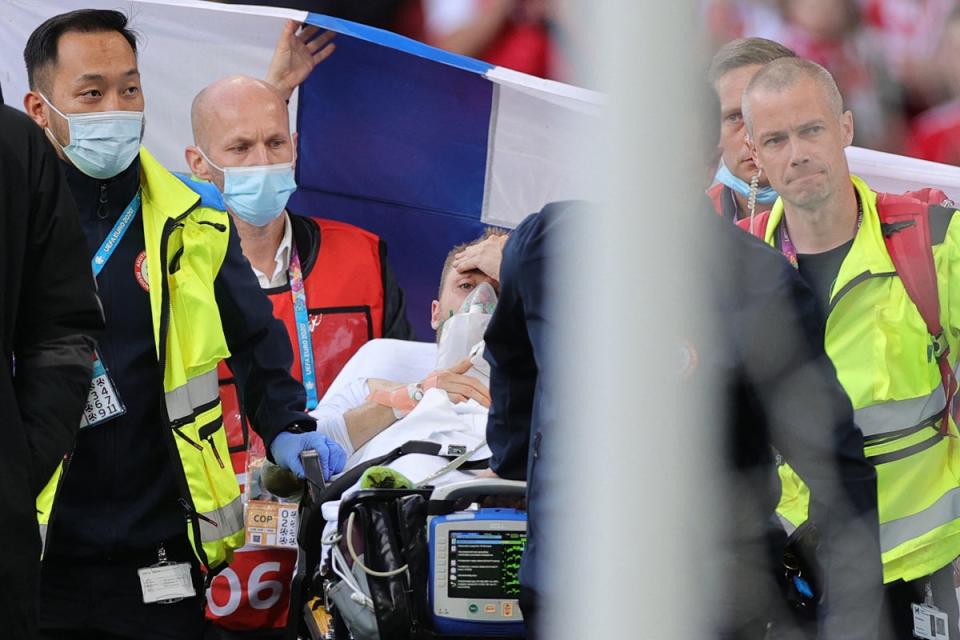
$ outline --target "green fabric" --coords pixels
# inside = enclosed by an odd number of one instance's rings
[[[414,484],[406,476],[388,467],[382,466],[374,466],[367,469],[360,478],[360,489],[414,489]]]

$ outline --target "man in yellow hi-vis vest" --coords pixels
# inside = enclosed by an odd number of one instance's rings
[[[877,193],[849,172],[844,149],[853,139],[853,114],[845,110],[834,80],[825,69],[807,60],[790,58],[773,61],[760,70],[745,89],[742,106],[754,159],[780,196],[769,215],[754,220],[753,231],[787,255],[816,296],[825,325],[825,348],[856,411],[854,419],[864,435],[866,456],[877,468],[881,551],[886,589],[886,613],[881,620],[882,638],[958,637],[958,607],[951,563],[960,553],[960,448],[955,420],[949,417],[937,359],[943,337],[954,355],[960,347],[960,250],[960,229],[953,207],[929,207],[930,242],[944,336],[932,337],[886,246],[886,238],[903,228],[880,223]]]
[[[218,363],[226,359],[237,381],[250,421],[278,463],[302,474],[299,452],[316,448],[327,474],[340,470],[346,457],[339,446],[314,432],[315,423],[304,411],[305,389],[289,375],[293,355],[283,326],[276,320],[243,254],[229,215],[208,207],[141,147],[144,102],[137,65],[136,40],[123,13],[82,9],[48,19],[31,34],[24,52],[31,89],[23,101],[26,110],[56,149],[78,208],[105,314],[107,330],[95,356],[93,379],[76,446],[38,498],[37,510],[45,545],[41,579],[40,629],[46,638],[202,638],[205,579],[224,566],[244,540],[242,504],[224,433],[217,374]],[[246,176],[254,198],[269,176],[252,171]]]

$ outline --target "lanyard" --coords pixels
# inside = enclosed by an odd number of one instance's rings
[[[780,242],[780,246],[781,252],[795,269],[799,270],[798,254],[796,249],[789,236],[786,226],[786,219],[785,215],[783,220],[779,226]],[[863,215],[863,209],[858,196],[858,214],[856,228],[857,233],[862,225]]]
[[[314,409],[318,404],[316,373],[314,365],[314,356],[310,334],[310,326],[301,266],[295,245],[291,245],[291,250],[288,276],[289,280],[295,315],[297,337],[300,355],[302,378],[307,397],[306,407],[308,411]]]
[[[141,198],[139,190],[127,206],[113,227],[100,246],[91,262],[92,267],[95,278],[98,277],[126,232],[140,206]]]

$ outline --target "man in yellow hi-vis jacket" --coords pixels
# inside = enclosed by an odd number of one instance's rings
[[[298,453],[316,448],[327,473],[339,471],[346,457],[340,447],[314,432],[315,424],[305,412],[304,388],[289,375],[293,355],[283,326],[277,322],[242,252],[236,231],[226,213],[209,207],[141,147],[144,102],[137,65],[136,40],[124,15],[116,11],[82,10],[56,16],[41,24],[29,38],[24,52],[31,90],[24,99],[25,108],[56,149],[78,208],[108,327],[96,354],[91,389],[75,448],[41,494],[36,504],[45,545],[41,577],[40,632],[48,638],[199,638],[203,635],[204,579],[223,567],[244,540],[242,505],[225,438],[217,377],[217,364],[226,359],[237,381],[250,420],[277,462],[302,474]],[[246,179],[264,181],[254,171]]]
[[[943,421],[946,403],[932,337],[914,301],[907,292],[885,244],[884,235],[894,230],[881,226],[875,192],[848,171],[844,149],[853,139],[853,114],[844,110],[834,79],[820,66],[802,59],[781,59],[764,66],[747,86],[743,98],[743,109],[754,159],[780,196],[769,215],[752,222],[753,231],[786,254],[817,297],[825,326],[825,348],[856,411],[855,420],[864,435],[866,456],[877,468],[881,550],[888,612],[881,625],[889,638],[928,637],[922,625],[941,626],[951,639],[958,637],[958,608],[951,561],[960,554],[960,445],[954,420]],[[942,325],[952,354],[960,353],[960,279],[960,225],[952,208],[931,207],[929,217],[933,258],[938,286]]]

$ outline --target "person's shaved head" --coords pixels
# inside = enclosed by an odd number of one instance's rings
[[[843,112],[843,100],[833,76],[822,66],[812,61],[797,57],[776,59],[761,68],[748,84],[744,91],[742,103],[743,116],[749,134],[753,136],[753,126],[750,107],[752,97],[760,92],[781,93],[787,89],[792,88],[804,80],[811,80],[821,89],[823,96],[827,101],[831,111],[839,119]]]
[[[193,175],[213,182],[222,192],[225,178],[222,169],[229,167],[258,166],[296,162],[296,134],[291,134],[287,103],[270,84],[252,77],[237,75],[218,80],[201,91],[192,102],[191,119],[195,146],[186,148],[186,158]]]
[[[289,129],[289,120],[286,102],[271,84],[251,76],[235,75],[216,81],[199,92],[193,100],[191,108],[191,121],[195,145],[207,151],[208,136],[216,121],[251,103],[260,103],[265,110],[275,110],[283,115]]]
[[[743,95],[743,112],[750,139],[750,146],[756,165],[765,175],[782,200],[788,215],[805,215],[797,212],[829,212],[834,204],[845,211],[851,203],[855,212],[856,203],[850,180],[845,148],[852,143],[854,132],[853,114],[849,111],[844,112],[840,93],[831,75],[822,67],[808,60],[783,58],[765,65],[748,84]]]

